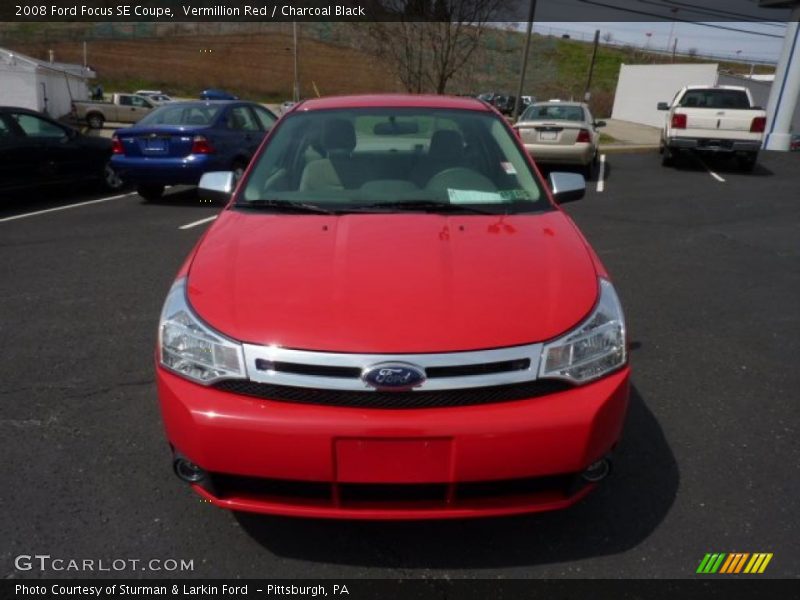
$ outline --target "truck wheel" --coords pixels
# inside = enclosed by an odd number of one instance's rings
[[[162,198],[165,185],[146,184],[137,186],[137,193],[147,202],[155,202]]]
[[[104,119],[102,115],[98,113],[91,113],[86,117],[88,126],[93,129],[101,129],[104,123]]]
[[[673,153],[668,146],[664,146],[663,151],[661,157],[661,162],[662,166],[667,167],[674,166],[675,162],[675,158]]]
[[[758,153],[752,153],[745,156],[737,157],[738,165],[740,170],[746,172],[751,172],[754,168],[757,162]]]

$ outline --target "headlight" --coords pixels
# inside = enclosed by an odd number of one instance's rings
[[[583,383],[602,376],[624,365],[627,360],[626,335],[624,317],[619,300],[612,284],[604,279],[599,279],[600,299],[593,313],[577,328],[558,339],[544,345],[539,372],[539,378],[558,378],[565,379],[578,383]]]
[[[241,344],[227,338],[205,325],[193,312],[186,299],[185,288],[186,278],[176,281],[168,295],[160,318],[158,343],[160,364],[169,369],[191,380],[206,385],[221,379],[245,378],[243,350]]]

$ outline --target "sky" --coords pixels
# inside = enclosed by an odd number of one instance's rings
[[[591,40],[596,29],[601,30],[601,41],[606,33],[612,34],[615,43],[632,45],[664,50],[671,49],[674,39],[678,39],[678,53],[685,53],[691,48],[696,48],[699,54],[721,55],[762,62],[777,62],[782,46],[786,28],[785,23],[724,22],[708,23],[654,22],[542,22],[535,20],[534,32],[557,35],[569,32],[572,38]],[[724,30],[719,27],[731,28],[739,31]]]

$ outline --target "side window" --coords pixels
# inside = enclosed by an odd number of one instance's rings
[[[239,131],[258,131],[260,128],[253,115],[246,106],[239,106],[231,109],[228,114],[227,119],[227,127],[232,130]]]
[[[5,122],[5,117],[2,115],[0,115],[0,144],[10,141],[14,135],[10,128],[9,124]]]
[[[274,115],[264,108],[259,106],[254,106],[253,109],[261,125],[261,127],[264,131],[268,131],[276,121],[276,117]]]
[[[132,106],[143,108],[150,108],[151,104],[143,98],[135,96],[131,96],[130,101]]]
[[[55,139],[66,138],[67,134],[65,129],[51,122],[33,115],[25,114],[14,114],[13,116],[20,127],[28,137]]]
[[[119,105],[124,106],[132,106],[132,97],[130,96],[119,96]]]

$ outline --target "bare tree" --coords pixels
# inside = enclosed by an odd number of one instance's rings
[[[458,71],[464,68],[479,45],[488,23],[494,21],[510,0],[380,0],[381,6],[395,21],[374,22],[360,25],[367,28],[370,41],[368,51],[387,62],[408,91],[418,93],[429,91],[444,93],[448,83]]]
[[[695,47],[690,47],[687,52],[689,56],[693,58],[697,56],[698,52],[698,49]]]
[[[612,32],[607,32],[603,34],[602,38],[606,44],[610,44],[613,40],[614,36]]]

